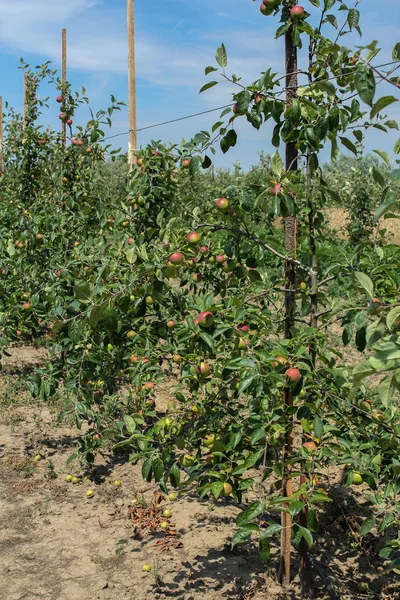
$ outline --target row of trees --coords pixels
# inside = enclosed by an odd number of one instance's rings
[[[1,181],[1,342],[4,352],[11,341],[48,332],[49,361],[27,383],[32,394],[46,400],[57,393],[65,403],[64,415],[74,415],[78,427],[89,424],[76,452],[83,465],[93,465],[97,453],[109,448],[124,453],[131,462],[142,461],[143,478],[156,481],[160,488],[196,489],[202,499],[230,496],[244,508],[237,518],[233,546],[257,535],[261,558],[268,559],[275,536],[281,536],[281,578],[289,582],[291,544],[297,548],[304,596],[313,597],[312,571],[307,551],[317,533],[320,507],[331,501],[325,467],[342,465],[346,486],[362,484],[372,515],[361,524],[361,534],[397,532],[387,537],[380,556],[397,569],[400,478],[398,461],[400,365],[398,248],[378,236],[373,246],[357,233],[349,243],[336,240],[324,226],[323,210],[337,197],[334,172],[319,167],[319,152],[328,142],[336,159],[340,144],[357,155],[366,127],[393,128],[393,122],[381,115],[392,97],[375,98],[376,83],[372,62],[378,51],[376,43],[352,53],[342,43],[342,34],[359,26],[359,12],[337,1],[337,16],[330,12],[336,2],[312,0],[310,10],[320,11],[320,27],[312,28],[305,13],[300,20],[291,16],[294,1],[284,0],[263,11],[282,19],[276,37],[286,37],[286,99],[281,99],[281,77],[268,70],[248,86],[226,72],[228,60],[224,45],[217,50],[215,66],[206,67],[206,74],[218,73],[238,86],[234,108],[223,112],[212,133],[202,132],[180,147],[167,147],[159,141],[140,151],[124,190],[124,167],[103,164],[109,148],[103,142],[110,115],[120,106],[113,97],[110,108],[93,115],[86,127],[70,128],[71,142],[64,147],[59,134],[40,128],[36,85],[41,77],[49,77],[64,100],[62,114],[71,119],[84,98],[64,88],[48,65],[29,75],[27,98],[31,111],[25,127],[17,114],[7,124],[6,174]],[[198,175],[200,169],[209,169],[216,142],[225,153],[238,141],[234,123],[241,117],[258,129],[270,118],[275,123],[272,143],[277,149],[269,160],[247,174]],[[362,184],[349,174],[346,201],[364,215],[377,203],[374,222],[392,213],[398,203],[398,188],[388,169],[377,163],[357,162],[359,170],[369,167]],[[157,385],[179,375],[166,413],[157,408]],[[308,44],[308,85],[298,89],[297,51]],[[343,361],[347,344],[353,344],[362,354],[356,366]],[[341,346],[332,344],[332,327],[339,321],[344,329]],[[272,227],[275,217],[285,220],[284,235]],[[341,33],[330,40],[324,29],[333,27]],[[393,50],[393,63],[399,64],[400,45]],[[277,150],[284,145],[286,165]],[[336,23],[340,16],[346,17],[341,28]]]

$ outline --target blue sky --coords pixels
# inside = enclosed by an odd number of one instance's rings
[[[274,39],[277,20],[262,16],[259,11],[259,0],[135,0],[138,128],[230,103],[232,87],[228,82],[200,95],[198,91],[205,82],[204,67],[214,63],[215,49],[224,41],[229,59],[228,72],[243,76],[243,81],[251,83],[263,71],[270,67],[274,71],[282,73],[283,67],[282,53],[283,41]],[[0,0],[0,94],[15,108],[22,109],[22,73],[18,68],[20,56],[33,66],[50,59],[55,67],[59,67],[61,30],[65,26],[68,31],[68,77],[75,89],[85,86],[94,108],[106,107],[111,93],[124,102],[127,98],[126,0]],[[362,13],[363,44],[377,39],[382,49],[379,62],[390,60],[392,47],[400,38],[400,21],[399,0],[361,0],[359,7]],[[217,166],[230,166],[238,159],[245,169],[257,161],[260,149],[271,153],[271,129],[268,124],[258,132],[244,121],[238,126],[239,142],[225,157],[220,154],[215,159]],[[218,112],[138,134],[139,145],[144,145],[151,139],[178,142],[202,129],[209,130],[218,117]],[[393,156],[392,147],[400,133],[394,130],[388,135],[375,131],[368,136],[367,150],[382,148]],[[127,110],[115,115],[112,134],[128,130]],[[53,126],[57,126],[58,105],[53,101],[43,120]],[[400,102],[387,109],[388,116],[400,120]],[[379,95],[396,94],[396,90],[390,86],[380,86]],[[303,4],[310,12],[315,11],[308,0],[303,0]],[[118,139],[118,145],[126,146],[128,137]],[[358,36],[354,36],[354,43],[359,44]]]

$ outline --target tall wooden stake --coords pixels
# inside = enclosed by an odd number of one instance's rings
[[[130,134],[128,152],[128,157],[129,165],[136,164],[137,136],[136,109],[136,85],[135,62],[135,39],[134,16],[134,0],[127,0],[127,23],[128,45],[128,98],[129,126]]]
[[[62,30],[62,84],[63,86],[62,95],[65,101],[65,88],[67,80],[67,31],[64,27]],[[65,119],[62,123],[62,144],[65,148],[66,144],[66,124]]]
[[[3,151],[3,113],[2,96],[0,96],[0,175],[1,177],[4,173],[5,169],[4,170]]]
[[[298,85],[297,64],[297,48],[293,45],[292,34],[292,27],[285,35],[285,44],[286,102],[288,107],[291,103],[293,98],[296,94]],[[285,267],[285,286],[288,291],[285,292],[285,316],[284,335],[285,339],[292,339],[293,318],[295,314],[295,296],[296,274],[295,266],[291,261],[287,261]],[[291,515],[287,513],[282,513],[281,522],[282,526],[281,539],[281,562],[280,577],[283,584],[288,585],[290,581],[291,547],[291,530],[292,522]],[[287,497],[292,496],[292,481],[290,477],[290,467],[285,464],[287,456],[291,453],[293,445],[293,417],[287,414],[286,423],[287,428],[283,456],[284,469],[283,486],[283,494]],[[296,229],[297,225],[295,216],[285,217],[285,248],[287,256],[295,257],[296,252]],[[298,152],[294,143],[288,142],[286,146],[286,155],[285,159],[286,171],[298,169]],[[284,394],[285,403],[288,413],[293,405],[293,399],[290,388],[286,388]]]

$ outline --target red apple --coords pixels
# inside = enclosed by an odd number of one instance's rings
[[[271,194],[276,195],[280,194],[282,191],[282,186],[280,183],[276,183],[273,187],[268,188],[268,192]]]
[[[31,304],[29,302],[25,302],[24,304],[23,302],[23,309],[27,311],[31,309]]]
[[[59,115],[59,119],[61,120],[65,120],[67,117],[68,116],[64,113],[60,113]]]
[[[143,166],[144,162],[142,158],[138,158],[137,161],[136,165],[140,167]]]
[[[222,255],[220,254],[215,257],[215,261],[219,264],[223,264],[225,261],[225,257]]]
[[[205,362],[201,362],[200,365],[196,366],[196,373],[199,375],[206,377],[210,375],[211,371],[211,367]]]
[[[154,383],[152,382],[146,382],[142,387],[143,390],[149,391],[154,389]]]
[[[196,232],[192,232],[190,233],[189,233],[186,239],[189,244],[194,245],[198,244],[200,242],[201,238],[201,237],[200,233]]]
[[[167,323],[167,327],[170,329],[172,329],[176,326],[176,322],[173,320],[169,320]]]
[[[257,94],[255,97],[255,104],[259,104],[261,102],[262,98],[262,94]]]
[[[266,7],[264,3],[261,3],[260,8],[260,12],[265,16],[269,16],[272,14],[273,10],[273,8],[270,8]]]
[[[299,5],[295,5],[295,6],[291,8],[290,13],[292,20],[302,20],[305,16],[305,12],[304,8]]]
[[[131,237],[127,239],[127,243],[128,245],[132,245],[134,242],[134,238]]]
[[[314,452],[318,449],[315,443],[316,442],[310,441],[302,444],[302,447],[306,449],[309,453]]]
[[[237,330],[242,331],[247,333],[249,330],[249,326],[246,324],[240,324],[236,326],[236,328]]]
[[[181,265],[184,259],[184,255],[183,254],[179,252],[175,252],[169,256],[169,262],[173,264],[171,265]]]
[[[207,246],[201,246],[199,250],[199,251],[202,255],[206,255],[207,254],[209,250]]]
[[[285,373],[285,374],[292,382],[296,383],[301,380],[301,375],[300,371],[296,368],[290,367]]]
[[[214,321],[214,314],[209,311],[202,311],[198,316],[198,322],[202,327],[207,328],[211,327],[213,325]]]
[[[190,165],[190,160],[188,159],[183,159],[181,165],[183,166],[181,167],[188,168]]]
[[[86,148],[86,152],[89,154],[90,154],[94,151],[93,150],[90,146]]]
[[[47,141],[46,139],[41,139],[39,143],[41,144],[39,145],[44,145],[42,146],[46,145]]]
[[[273,361],[272,366],[275,368],[279,367],[280,365],[284,365],[288,362],[287,361],[284,357],[280,356],[277,356],[275,360]]]
[[[72,125],[73,122],[72,119],[68,118],[66,121],[66,124],[70,125],[68,126]]]
[[[277,7],[279,5],[280,1],[281,0],[263,0],[263,3],[266,8],[273,9]]]
[[[202,277],[200,273],[193,273],[191,277],[194,282],[197,283],[201,282],[202,281]]]
[[[228,199],[224,198],[220,198],[216,200],[216,207],[218,211],[223,213],[227,212],[227,211],[229,207],[229,203]]]
[[[63,97],[64,96],[60,95],[56,97],[56,101],[59,103],[62,103],[63,101]]]

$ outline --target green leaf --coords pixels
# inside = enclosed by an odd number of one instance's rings
[[[399,200],[393,198],[393,195],[389,194],[387,198],[384,203],[381,204],[376,210],[374,217],[374,223],[375,223],[386,213],[387,213],[395,207],[399,202]]]
[[[134,419],[129,415],[124,415],[123,419],[127,430],[129,433],[133,433],[135,431],[136,427],[136,423]]]
[[[261,538],[259,542],[259,547],[258,549],[261,559],[266,561],[269,558],[271,549],[268,540],[265,538]]]
[[[213,494],[216,500],[218,499],[222,492],[224,488],[224,486],[223,482],[219,481],[215,481],[217,482],[212,483],[211,488]]]
[[[171,480],[171,485],[176,488],[179,486],[180,482],[180,470],[176,463],[171,468],[169,472],[170,482]]]
[[[81,302],[85,303],[90,301],[91,293],[90,287],[88,284],[84,283],[79,283],[81,284],[76,284],[73,289],[74,290],[74,294],[77,300]]]
[[[392,51],[392,60],[395,61],[399,61],[400,59],[400,42],[396,43]]]
[[[391,309],[386,318],[387,328],[391,329],[400,322],[400,307],[396,307],[392,309]]]
[[[325,80],[321,80],[317,82],[316,82],[314,86],[314,87],[318,89],[326,92],[328,96],[333,97],[336,95],[336,89],[335,85],[331,82]]]
[[[319,532],[318,531],[318,523],[316,514],[314,510],[310,509],[309,509],[307,513],[307,525],[309,530],[313,533]]]
[[[273,172],[273,174],[277,177],[282,177],[283,161],[281,157],[278,152],[276,152],[272,155],[271,160],[271,168]]]
[[[224,44],[222,43],[220,47],[217,49],[216,56],[216,60],[219,66],[223,68],[227,67],[227,53]]]
[[[235,130],[231,129],[232,130],[229,130],[225,136],[221,139],[220,144],[221,149],[224,154],[232,147],[236,145],[237,139],[237,135]]]
[[[304,133],[306,141],[310,146],[314,150],[318,149],[318,142],[316,137],[314,128],[310,126],[306,127],[306,128]]]
[[[362,327],[356,331],[356,338],[355,340],[357,349],[359,352],[363,352],[365,348],[367,343],[366,340],[366,327]]]
[[[339,137],[340,140],[342,144],[356,156],[358,154],[356,146],[347,138],[345,137]]]
[[[397,101],[398,101],[398,99],[392,96],[384,96],[379,99],[374,105],[371,111],[370,116],[371,119],[375,117],[380,111]]]
[[[374,517],[369,517],[364,520],[362,524],[361,523],[360,532],[361,536],[363,536],[367,534],[374,527],[376,523],[376,521]]]
[[[301,512],[305,505],[305,502],[299,500],[295,500],[291,502],[290,501],[289,510],[289,511],[292,517],[296,515]]]
[[[314,492],[310,498],[309,499],[310,503],[317,503],[329,502],[333,501],[326,495],[320,492]]]
[[[242,529],[244,530],[240,530],[235,533],[232,539],[231,547],[232,549],[238,544],[242,543],[246,541],[250,538],[252,534],[252,530]]]
[[[329,10],[333,7],[336,1],[337,0],[324,0],[324,10],[325,12]]]
[[[386,180],[382,172],[377,167],[373,166],[372,169],[372,173],[374,181],[376,181],[382,188],[386,187]]]
[[[324,432],[324,426],[322,421],[320,417],[316,416],[314,419],[313,424],[313,430],[316,437],[317,438],[321,440]]]
[[[382,150],[376,149],[372,151],[379,155],[388,167],[390,166],[390,159],[387,153]]]
[[[372,107],[374,97],[376,88],[376,84],[374,75],[371,69],[363,65],[358,68],[356,73],[355,80],[355,86],[358,93],[361,99],[367,104]]]
[[[76,344],[80,341],[81,337],[81,328],[80,324],[77,319],[73,321],[71,321],[68,327],[68,336],[71,341],[75,344]]]
[[[395,570],[397,574],[398,573],[400,569],[400,558],[397,558],[389,563],[384,569],[384,571],[386,571]]]
[[[298,525],[299,529],[309,548],[313,545],[313,538],[311,532],[306,528],[302,526]]]
[[[360,284],[366,291],[371,298],[373,295],[373,283],[369,276],[364,273],[360,272],[356,272],[354,273],[357,279]]]
[[[239,527],[245,525],[258,516],[264,511],[264,504],[259,501],[252,503],[243,511],[237,515],[236,520],[236,525]]]
[[[211,66],[207,66],[205,69],[205,75],[207,75],[212,72],[214,72],[218,70],[216,67]]]
[[[211,81],[209,82],[208,82],[204,85],[202,87],[199,92],[200,93],[201,93],[213,87],[219,83],[216,81]]]
[[[118,325],[118,315],[116,311],[113,307],[109,306],[103,310],[103,311],[101,319],[107,329],[114,332],[117,331]]]
[[[349,10],[348,15],[347,21],[349,25],[350,30],[358,26],[359,23],[360,13],[357,9],[353,8]]]
[[[263,530],[261,534],[261,538],[271,537],[282,530],[282,525],[278,523],[271,523],[267,528]]]
[[[156,457],[153,461],[152,463],[152,467],[154,475],[155,481],[157,483],[161,480],[164,472],[164,466],[163,462],[160,458]]]
[[[248,377],[241,381],[239,387],[238,392],[239,394],[246,390],[253,382],[255,378],[255,375],[251,375],[253,376]]]
[[[395,154],[399,154],[400,152],[400,137],[396,142],[394,146],[394,150],[393,148]]]
[[[396,388],[396,377],[395,373],[391,373],[391,374],[384,378],[380,383],[378,387],[380,399],[383,405],[387,408],[393,398],[394,393]]]
[[[152,478],[152,463],[151,459],[148,459],[143,463],[142,468],[142,476],[145,481],[150,482]]]
[[[264,439],[265,439],[265,431],[264,427],[260,425],[252,434],[250,440],[251,445],[254,446],[259,440]]]

